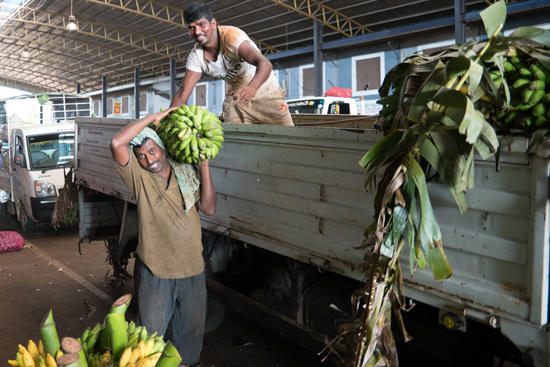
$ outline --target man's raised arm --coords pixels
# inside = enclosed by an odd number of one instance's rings
[[[202,73],[187,70],[187,71],[183,80],[180,89],[176,93],[171,103],[170,107],[179,107],[184,104],[186,104],[195,86],[200,79],[202,75]]]
[[[127,165],[129,161],[129,153],[128,146],[131,140],[136,136],[146,127],[151,123],[157,126],[161,119],[175,108],[171,108],[164,111],[149,115],[126,126],[113,137],[110,142],[110,148],[112,155],[116,162],[123,166]]]

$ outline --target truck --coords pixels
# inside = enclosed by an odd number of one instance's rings
[[[90,116],[90,99],[80,95],[53,93],[17,97],[0,101],[0,120],[5,121],[0,135],[7,148],[2,153],[2,169],[0,173],[0,189],[6,202],[5,207],[8,213],[15,214],[24,233],[33,233],[37,231],[39,223],[50,223],[59,191],[63,188],[67,163],[72,162],[74,155],[74,116]],[[34,116],[23,119],[21,110],[36,108]],[[10,108],[12,112],[9,116]]]
[[[366,278],[362,245],[364,230],[373,222],[373,192],[363,190],[365,175],[357,161],[384,135],[374,128],[296,127],[224,124],[225,142],[218,156],[209,163],[217,194],[218,208],[213,216],[201,216],[208,291],[212,300],[208,314],[209,330],[221,322],[226,305],[310,349],[321,351],[323,343],[336,335],[334,322],[350,312],[350,297]],[[424,307],[419,331],[434,330],[430,344],[437,346],[441,339],[454,338],[481,324],[488,335],[480,345],[487,350],[490,341],[499,346],[494,352],[502,359],[526,365],[549,366],[548,308],[549,284],[549,159],[525,155],[526,138],[515,137],[501,152],[499,172],[495,171],[495,161],[476,159],[475,189],[467,193],[468,209],[462,217],[444,182],[430,181],[429,192],[442,232],[445,251],[453,270],[453,277],[435,282],[429,269],[409,269],[409,251],[403,251],[401,264],[408,310]],[[128,256],[137,242],[136,202],[115,169],[109,148],[109,139],[132,120],[100,118],[76,118],[74,181],[79,185],[80,241],[87,242],[105,238],[118,239],[117,256]],[[447,353],[445,365],[460,365]]]

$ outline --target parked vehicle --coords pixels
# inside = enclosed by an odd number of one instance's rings
[[[226,141],[218,156],[209,163],[218,196],[218,207],[215,216],[201,216],[208,274],[208,289],[212,297],[307,347],[317,350],[327,334],[334,336],[334,320],[342,318],[350,306],[350,296],[369,272],[364,267],[363,233],[373,220],[373,194],[363,190],[364,172],[357,162],[384,134],[376,130],[226,124],[224,128]],[[429,321],[444,324],[449,330],[439,327],[437,333],[459,333],[467,330],[469,320],[500,330],[499,338],[511,340],[523,354],[524,360],[538,366],[549,366],[549,338],[545,328],[548,321],[549,237],[548,174],[550,167],[548,160],[524,155],[526,138],[514,138],[513,142],[501,152],[500,171],[496,172],[494,162],[476,162],[475,190],[468,191],[468,210],[462,217],[443,182],[432,181],[429,186],[434,210],[443,233],[443,247],[453,269],[453,278],[436,283],[429,269],[416,269],[413,274],[409,266],[409,251],[404,251],[401,263],[409,305],[422,304],[433,306]],[[115,170],[108,146],[110,139],[131,120],[77,118],[75,178],[79,186],[80,236],[83,242],[118,237],[118,257],[128,256],[137,242],[137,217],[134,198]],[[222,319],[224,307],[210,307],[211,328]]]
[[[292,99],[287,100],[288,107],[291,114],[332,114],[357,115],[356,100],[352,98],[330,97],[304,97],[306,98]]]
[[[74,116],[90,116],[90,98],[80,95],[60,93],[43,94],[25,95],[0,101],[0,120],[3,124],[0,134],[2,140],[3,164],[0,174],[0,189],[5,194],[0,197],[7,197],[7,211],[11,214],[16,214],[24,233],[32,233],[36,231],[38,222],[50,222],[57,196],[64,184],[65,165],[74,159]],[[34,114],[26,114],[28,108],[36,110]]]

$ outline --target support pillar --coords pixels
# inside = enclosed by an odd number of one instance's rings
[[[314,92],[314,96],[319,97],[323,95],[323,54],[321,49],[323,33],[322,35],[322,23],[314,19]]]
[[[102,117],[107,117],[107,79],[104,75],[102,78]]]
[[[177,91],[176,84],[176,60],[174,59],[170,59],[170,97],[171,101],[173,100],[175,95]]]
[[[455,42],[459,44],[464,44],[466,41],[466,26],[464,20],[463,22],[463,17],[466,12],[466,0],[454,0],[455,10]]]
[[[136,68],[134,70],[134,118],[139,120],[140,116],[140,70]]]
[[[80,83],[77,83],[76,85],[77,89],[76,87],[77,91],[77,94],[80,94],[81,92],[81,87]]]

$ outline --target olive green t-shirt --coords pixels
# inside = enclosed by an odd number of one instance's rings
[[[139,238],[137,253],[142,262],[146,264],[155,277],[171,279],[190,277],[201,273],[205,266],[202,255],[201,228],[199,215],[195,205],[185,213],[184,204],[177,180],[173,172],[168,183],[159,175],[151,172],[141,167],[132,150],[130,150],[130,158],[127,166],[122,166],[115,161],[115,165],[125,183],[133,193],[138,206]],[[198,189],[194,197],[199,195]]]

